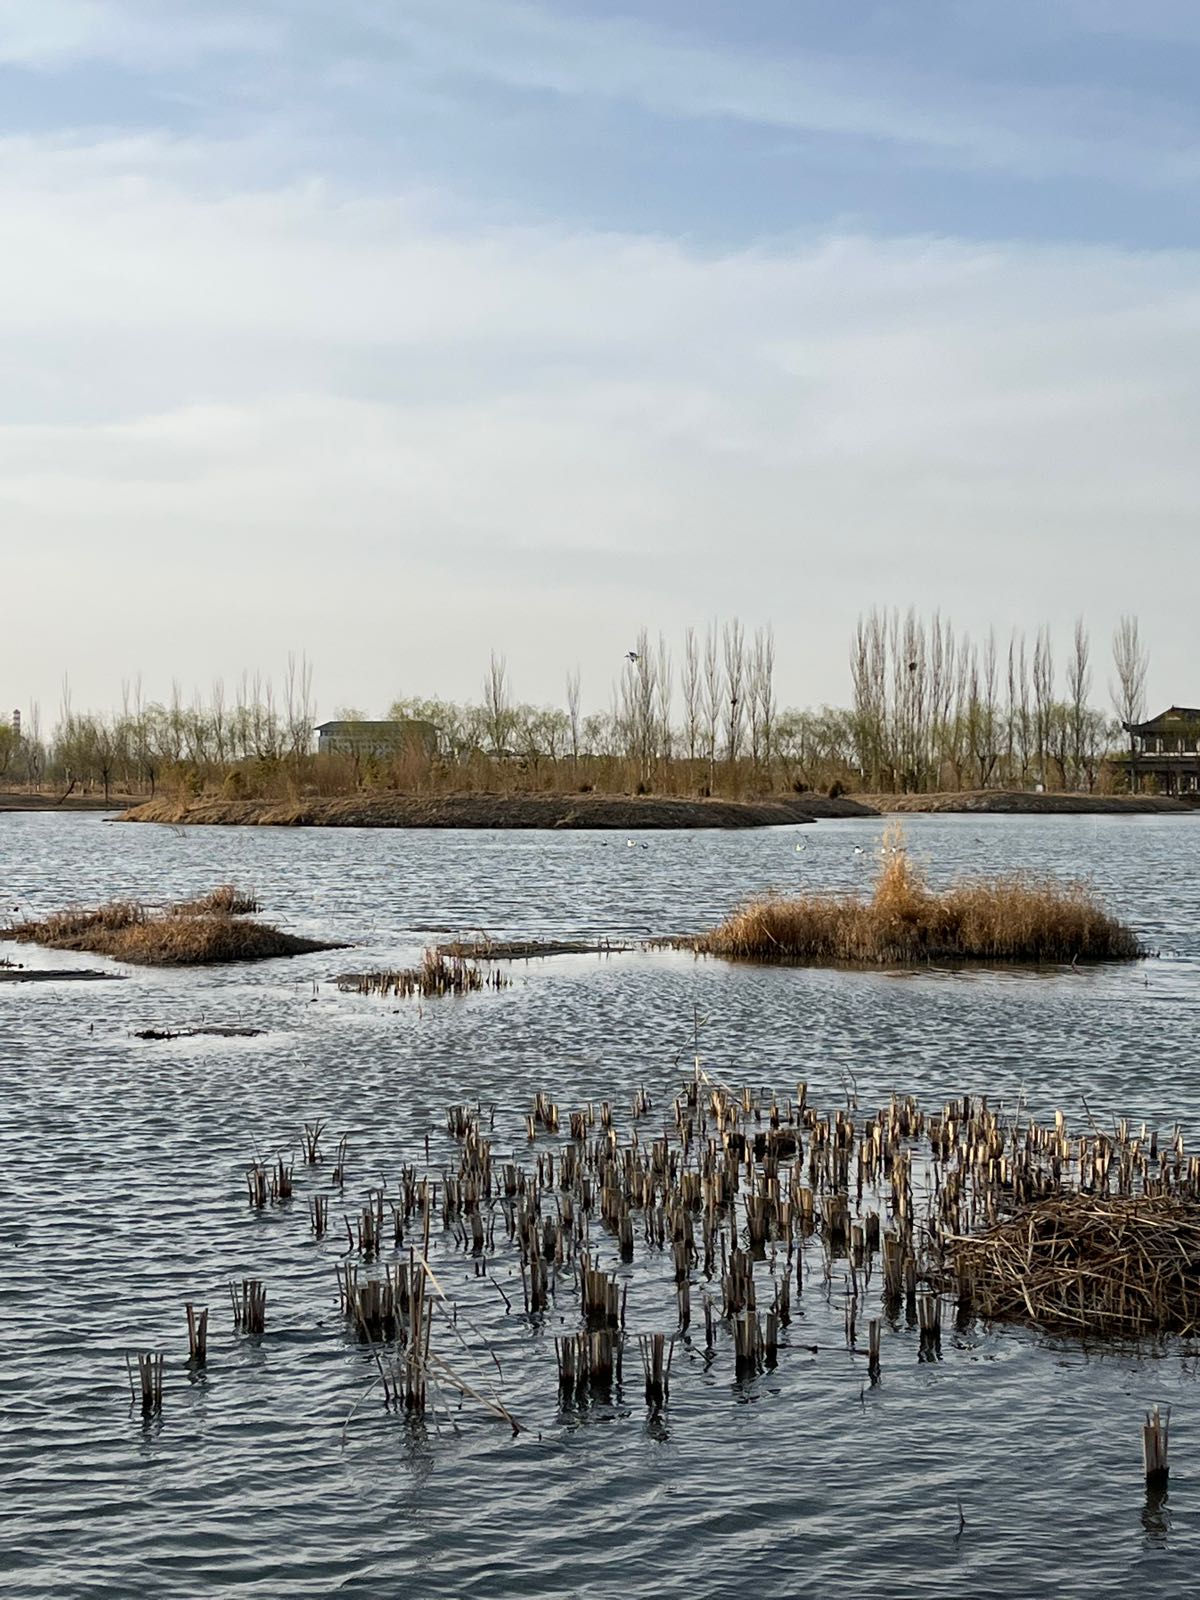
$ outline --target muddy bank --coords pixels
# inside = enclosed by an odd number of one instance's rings
[[[885,813],[981,813],[1004,814],[1143,814],[1169,812],[1194,812],[1200,809],[1186,801],[1172,797],[1143,795],[1107,795],[1074,793],[974,790],[960,792],[917,795],[872,795],[860,797],[875,809]]]
[[[42,792],[4,791],[0,793],[0,812],[9,811],[114,811],[138,803],[136,796],[112,794],[107,800],[100,794],[82,794],[56,795]]]
[[[0,984],[13,983],[67,982],[78,981],[123,981],[124,975],[95,969],[46,969],[28,968],[0,961]]]
[[[382,793],[297,801],[229,801],[217,798],[188,801],[154,800],[123,811],[118,821],[203,825],[324,826],[397,828],[648,829],[741,828],[803,823],[825,816],[871,816],[876,809],[859,801],[809,795],[754,801],[590,794],[459,794],[428,796]]]

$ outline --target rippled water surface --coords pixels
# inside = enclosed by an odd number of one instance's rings
[[[330,1205],[334,1219],[408,1159],[450,1160],[444,1107],[466,1098],[495,1106],[494,1148],[526,1157],[522,1119],[538,1089],[568,1107],[608,1097],[619,1110],[644,1085],[660,1114],[692,1061],[694,1026],[713,1075],[790,1094],[800,1078],[821,1107],[915,1091],[928,1104],[968,1091],[1046,1111],[1181,1124],[1191,1147],[1200,1121],[1200,818],[910,818],[908,840],[934,879],[1017,866],[1090,880],[1159,955],[1138,965],[1084,972],[888,974],[740,968],[665,954],[564,958],[518,966],[508,990],[420,1006],[341,995],[328,980],[345,967],[407,959],[438,933],[641,935],[702,927],[752,888],[856,885],[868,877],[883,825],[855,819],[790,830],[642,835],[169,828],[114,825],[92,815],[0,814],[0,911],[27,914],[123,894],[166,900],[231,880],[256,890],[271,921],[361,947],[250,968],[163,972],[131,969],[124,983],[0,985],[0,1592],[15,1597],[260,1596],[1054,1595],[1195,1594],[1200,1542],[1200,1395],[1189,1351],[1106,1355],[1012,1330],[944,1334],[941,1362],[918,1364],[916,1332],[885,1334],[882,1384],[865,1390],[861,1360],[845,1351],[841,1302],[808,1280],[775,1371],[735,1384],[729,1349],[707,1366],[700,1346],[677,1346],[668,1412],[650,1421],[636,1383],[611,1404],[568,1416],[558,1409],[552,1334],[573,1323],[569,1304],[533,1324],[521,1313],[520,1279],[497,1267],[514,1311],[464,1257],[441,1256],[471,1361],[497,1375],[476,1333],[492,1344],[519,1437],[466,1402],[414,1424],[381,1411],[367,1354],[344,1336],[333,1271],[345,1238],[311,1239],[306,1198],[330,1180],[297,1166],[297,1200],[256,1214],[246,1205],[245,1163],[295,1142],[300,1123],[318,1117],[351,1134],[347,1190]],[[1155,1400],[1174,1406],[1170,1496],[1148,1505],[1140,1465],[1140,1413]],[[153,1347],[169,1353],[163,1415],[148,1425],[129,1407],[123,1353]],[[267,1283],[268,1331],[259,1343],[233,1336],[225,1285],[249,1274]],[[186,1367],[185,1299],[213,1308],[208,1372],[196,1379]],[[632,1329],[662,1327],[664,1296],[638,1256],[628,1310]],[[252,1024],[261,1038],[140,1041],[136,1028]],[[7,946],[31,966],[96,962]]]

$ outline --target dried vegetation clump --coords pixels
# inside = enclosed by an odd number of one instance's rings
[[[1130,1338],[1167,1333],[1190,1335],[1200,1330],[1200,1202],[1173,1194],[1105,1195],[1063,1192],[1038,1199],[980,1235],[947,1241],[959,1284],[976,1311],[988,1320],[1028,1323],[1056,1332]]]
[[[257,908],[257,902],[227,885],[202,898],[157,911],[133,900],[115,901],[95,909],[71,908],[45,918],[20,922],[0,931],[0,938],[38,944],[54,949],[93,953],[140,965],[201,965],[254,961],[335,948],[331,943],[295,935],[262,923],[245,920],[243,911]]]
[[[885,858],[869,898],[815,894],[753,900],[712,931],[689,942],[700,953],[762,961],[824,963],[864,965],[964,961],[1042,964],[1130,960],[1144,954],[1134,934],[1106,912],[1084,885],[1017,874],[957,884],[940,893],[930,889],[891,828],[885,835]]]
[[[463,995],[489,987],[498,989],[507,986],[509,980],[500,972],[486,973],[461,956],[448,956],[438,949],[426,949],[419,966],[408,969],[343,974],[337,981],[339,990],[388,997]]]

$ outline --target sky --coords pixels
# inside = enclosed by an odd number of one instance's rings
[[[111,707],[138,674],[148,698],[199,691],[307,653],[322,715],[349,704],[379,715],[400,694],[478,697],[490,651],[504,653],[519,698],[562,703],[566,672],[580,667],[585,704],[600,708],[640,626],[673,640],[715,615],[775,629],[779,700],[799,705],[849,701],[848,640],[857,616],[877,605],[937,610],[973,636],[1048,623],[1063,648],[1078,613],[1092,628],[1098,702],[1106,697],[1109,640],[1120,614],[1136,612],[1150,650],[1149,701],[1200,704],[1194,604],[1200,591],[1200,9],[1186,0],[887,0],[0,0],[0,703],[55,714],[67,678],[74,709]]]

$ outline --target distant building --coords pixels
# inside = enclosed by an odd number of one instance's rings
[[[1122,724],[1130,738],[1130,753],[1114,758],[1114,764],[1128,770],[1131,788],[1136,788],[1142,778],[1153,777],[1160,792],[1172,795],[1200,794],[1200,709],[1173,706],[1147,722]]]
[[[413,719],[399,720],[334,720],[316,726],[319,754],[338,753],[386,759],[410,752],[434,757],[440,744],[438,730],[431,722]]]

